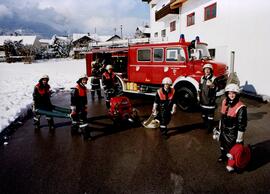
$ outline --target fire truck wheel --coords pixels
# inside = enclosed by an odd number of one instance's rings
[[[191,110],[193,106],[194,106],[196,102],[196,98],[194,92],[190,89],[186,87],[182,87],[177,90],[177,104],[179,107],[180,108],[185,111]]]

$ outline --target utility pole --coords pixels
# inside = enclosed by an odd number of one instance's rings
[[[118,29],[114,28],[114,35],[116,35],[116,30]]]
[[[121,39],[123,39],[122,29],[122,25],[120,25],[121,33]]]

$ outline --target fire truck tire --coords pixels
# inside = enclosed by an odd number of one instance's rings
[[[182,87],[176,90],[177,98],[177,104],[179,108],[185,111],[188,111],[192,109],[196,103],[196,96],[192,90],[186,87]]]

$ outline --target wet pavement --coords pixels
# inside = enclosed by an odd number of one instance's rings
[[[43,193],[84,194],[139,193],[137,194],[150,193],[156,194],[161,193],[259,193],[270,193],[270,105],[247,99],[243,99],[248,107],[248,115],[249,121],[244,143],[252,145],[252,161],[248,169],[243,172],[230,174],[225,171],[225,164],[216,163],[219,155],[218,145],[207,132],[203,129],[199,112],[186,113],[179,110],[170,124],[169,139],[165,140],[161,136],[159,131],[154,129],[146,129],[142,127],[112,127],[112,121],[107,118],[104,100],[89,101],[89,122],[93,130],[92,134],[95,138],[90,141],[85,141],[79,136],[70,136],[70,121],[66,119],[55,119],[56,127],[55,133],[50,133],[45,118],[42,119],[42,128],[35,132],[33,128],[31,119],[26,121],[12,136],[8,145],[0,147],[0,194],[7,194],[17,193],[36,194]],[[150,115],[153,98],[137,96],[132,98],[133,105],[139,110],[139,114],[142,120]],[[53,97],[53,103],[62,106],[69,106],[69,93],[60,93]]]

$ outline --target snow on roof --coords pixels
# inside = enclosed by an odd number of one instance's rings
[[[25,45],[34,45],[35,41],[37,37],[38,36],[0,36],[0,45],[4,45],[5,40],[18,41],[22,40],[22,44]]]
[[[112,38],[114,36],[106,35],[101,35],[103,36],[99,36],[99,41],[101,42],[105,42]]]
[[[39,42],[44,44],[48,44],[51,45],[53,41],[51,40],[53,39],[40,39]]]
[[[74,33],[72,36],[72,40],[75,41],[85,36],[88,36],[88,34],[82,34]]]
[[[76,35],[76,33],[72,35],[72,38],[73,42],[74,42],[82,38],[82,37],[86,37],[85,36],[90,38],[91,39],[95,40],[96,42],[98,39],[98,35],[97,34],[89,35],[88,33],[86,34],[81,34],[77,33]]]
[[[69,38],[64,36],[55,36],[55,38],[65,41],[69,41]]]
[[[85,36],[86,36],[96,41],[101,42],[105,42],[109,40],[115,36],[117,35],[104,35],[92,34],[90,35],[86,33],[85,34],[75,33],[72,36],[72,38],[73,42],[74,42],[79,39]]]
[[[150,28],[149,27],[139,26],[136,28],[139,30],[143,33],[150,34],[151,32],[150,33]]]

